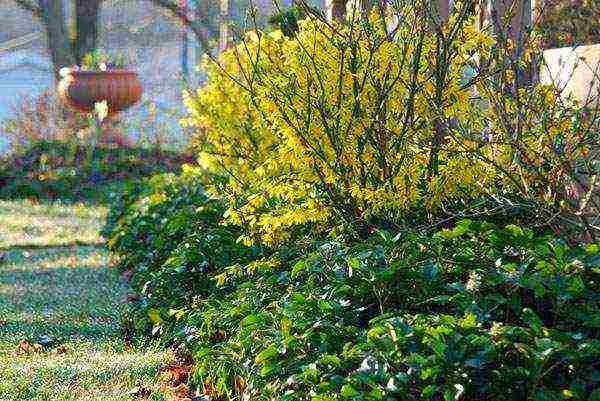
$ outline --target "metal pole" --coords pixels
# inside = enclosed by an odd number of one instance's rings
[[[189,74],[188,51],[188,47],[189,42],[188,38],[187,27],[183,23],[182,28],[181,59],[181,68],[183,77],[187,80]],[[187,12],[187,0],[180,0],[180,4],[183,9]]]

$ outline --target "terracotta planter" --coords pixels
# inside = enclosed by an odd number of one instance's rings
[[[110,71],[71,71],[63,77],[58,86],[59,97],[69,106],[83,112],[91,112],[94,108],[94,103],[106,100],[108,104],[109,115],[125,110],[133,105],[140,100],[143,90],[142,86],[135,72],[127,70],[114,70]]]

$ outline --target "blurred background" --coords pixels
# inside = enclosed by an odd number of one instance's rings
[[[186,137],[176,121],[185,113],[181,98],[182,88],[196,86],[203,80],[203,72],[198,66],[204,52],[192,30],[188,27],[167,8],[160,6],[161,1],[131,0],[105,0],[100,3],[97,48],[110,54],[124,54],[144,85],[144,92],[142,101],[121,115],[120,127],[135,142],[161,141],[166,146],[181,146]],[[54,97],[54,81],[51,54],[48,45],[47,30],[42,22],[26,6],[30,3],[11,0],[0,0],[0,153],[6,153],[9,147],[9,135],[1,130],[8,119],[34,111],[53,107]],[[207,42],[217,53],[219,44],[219,23],[225,10],[230,32],[245,25],[256,23],[263,27],[268,24],[269,17],[277,13],[277,8],[271,0],[257,0],[252,3],[257,11],[256,20],[248,21],[250,1],[244,0],[201,2],[195,0],[179,1],[178,5],[189,10],[190,18],[202,21]],[[71,35],[75,29],[75,2],[71,0],[55,0],[62,2],[65,24]],[[281,3],[282,8],[291,6],[291,0]],[[322,7],[321,0],[315,0],[314,5]]]
[[[216,54],[223,45],[223,29],[226,37],[235,36],[234,32],[256,24],[263,28],[278,15],[294,6],[294,0],[220,0],[0,0],[0,155],[7,153],[15,142],[15,135],[49,139],[72,134],[57,126],[66,122],[53,119],[60,107],[55,96],[55,73],[45,25],[33,9],[43,4],[58,4],[63,19],[62,24],[72,42],[77,35],[77,4],[98,4],[98,21],[95,48],[110,54],[124,54],[131,68],[138,72],[144,87],[143,101],[120,115],[118,122],[119,133],[139,145],[151,143],[169,147],[180,147],[185,144],[187,136],[177,122],[186,112],[181,98],[184,87],[194,88],[203,82],[203,71],[197,68],[206,49],[199,43],[198,32],[174,12],[174,8],[185,9],[189,20],[197,23],[210,53]],[[532,0],[532,7],[540,9],[535,28],[543,33],[545,48],[555,48],[600,42],[600,0]],[[307,3],[318,10],[328,10],[327,0],[312,0]],[[248,13],[252,5],[257,13]]]

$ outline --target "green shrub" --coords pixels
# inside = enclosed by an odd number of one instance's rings
[[[312,233],[271,251],[239,244],[244,228],[228,225],[222,213],[228,208],[219,200],[209,198],[203,190],[204,176],[187,167],[181,175],[165,174],[147,180],[115,200],[105,232],[110,249],[119,256],[118,268],[131,273],[131,283],[138,296],[124,322],[140,330],[148,330],[192,353],[195,366],[191,379],[199,391],[216,399],[278,400],[446,400],[455,399],[524,400],[597,400],[600,381],[600,305],[599,301],[600,245],[572,246],[550,235],[511,224],[502,226],[482,221],[461,220],[452,227],[431,232],[412,230],[396,233],[374,228],[366,241],[343,235],[346,230],[333,230],[321,240]]]
[[[126,191],[113,197],[112,204],[103,233],[110,250],[119,257],[117,267],[131,276],[131,285],[140,297],[133,309],[138,329],[153,323],[156,331],[167,326],[166,318],[174,315],[176,309],[188,305],[191,299],[218,292],[210,277],[224,266],[247,260],[257,251],[235,243],[240,231],[238,227],[221,224],[224,209],[222,202],[211,198],[204,192],[200,176],[190,167],[186,167],[181,175],[161,174],[136,184],[130,185]]]
[[[178,152],[170,151],[160,151],[145,148],[97,147],[91,149],[85,145],[56,140],[39,140],[25,146],[18,151],[0,158],[0,198],[18,198],[59,199],[72,201],[85,200],[106,202],[110,192],[127,182],[167,171],[178,171],[184,162],[190,162],[191,158]]]
[[[413,233],[394,237],[382,230],[368,242],[350,243],[328,241],[315,245],[313,252],[289,262],[277,256],[243,265],[233,266],[213,278],[224,288],[235,288],[227,293],[216,292],[193,303],[182,315],[182,325],[186,327],[185,343],[195,352],[195,383],[208,394],[229,399],[311,399],[315,400],[478,399],[507,400],[568,398],[586,400],[597,396],[600,349],[600,313],[598,299],[599,247],[572,248],[557,239],[511,225],[501,229],[491,224],[462,221],[453,228],[428,235]]]

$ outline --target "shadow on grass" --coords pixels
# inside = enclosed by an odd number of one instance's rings
[[[40,337],[45,336],[49,337],[49,346],[53,347],[70,340],[76,339],[78,340],[103,341],[117,340],[122,337],[121,330],[117,327],[111,327],[91,324],[89,323],[77,323],[73,322],[65,323],[51,323],[42,321],[28,322],[15,320],[6,322],[0,327],[0,342],[12,342],[24,340],[28,340],[34,343],[39,340]]]
[[[119,316],[126,289],[125,284],[120,282],[115,271],[106,268],[104,254],[93,247],[73,249],[62,247],[49,248],[27,257],[17,250],[10,251],[0,270],[0,343],[15,343],[22,340],[34,340],[42,336],[48,336],[53,339],[67,341],[72,339],[102,341],[116,339],[121,335],[119,324]]]
[[[105,243],[101,241],[88,242],[84,241],[78,241],[73,241],[62,243],[49,245],[43,244],[26,244],[28,243],[8,246],[0,246],[0,252],[8,253],[14,250],[24,251],[28,251],[60,249],[68,249],[74,247],[85,247],[100,248],[104,247]]]

